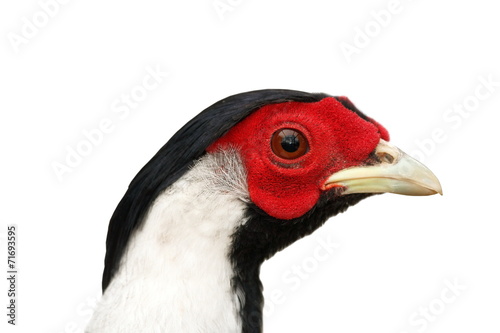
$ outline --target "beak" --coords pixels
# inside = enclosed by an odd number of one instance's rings
[[[435,175],[425,166],[402,151],[398,148],[381,139],[375,151],[381,162],[378,165],[354,167],[344,169],[335,173],[328,178],[324,185],[325,189],[336,187],[341,187],[346,188],[342,194],[363,193],[393,193],[407,195],[415,195],[420,196],[425,195],[442,194],[442,189],[439,181]]]

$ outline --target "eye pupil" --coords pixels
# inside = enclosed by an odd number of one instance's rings
[[[300,142],[297,136],[291,135],[287,135],[283,137],[281,144],[282,148],[286,151],[291,153],[296,151],[299,149],[300,143]]]
[[[271,139],[271,147],[275,155],[281,158],[286,159],[295,159],[300,157],[307,153],[308,149],[308,143],[304,135],[300,132],[296,130],[292,129],[285,128],[279,130],[274,133]]]

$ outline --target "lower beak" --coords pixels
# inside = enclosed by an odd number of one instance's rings
[[[341,194],[364,193],[393,193],[407,195],[432,195],[438,193],[442,195],[442,189],[439,180],[429,169],[419,162],[403,152],[398,148],[381,139],[375,151],[380,161],[379,164],[368,166],[353,167],[341,170],[335,173],[328,178],[324,185],[325,189],[336,187],[341,187],[345,189]]]

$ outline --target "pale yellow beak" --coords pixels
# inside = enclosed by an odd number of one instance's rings
[[[381,139],[375,151],[382,163],[374,165],[347,168],[337,172],[330,176],[324,184],[325,188],[342,187],[345,189],[341,194],[364,193],[391,193],[420,196],[425,195],[442,194],[441,184],[435,175],[425,166],[396,147]]]

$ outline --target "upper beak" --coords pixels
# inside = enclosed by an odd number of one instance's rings
[[[402,151],[398,148],[381,139],[375,151],[381,162],[375,165],[355,167],[344,169],[335,173],[328,178],[324,185],[325,188],[342,187],[345,189],[342,194],[361,193],[392,193],[408,195],[432,195],[438,193],[442,195],[442,189],[439,181],[435,175],[425,166]]]

